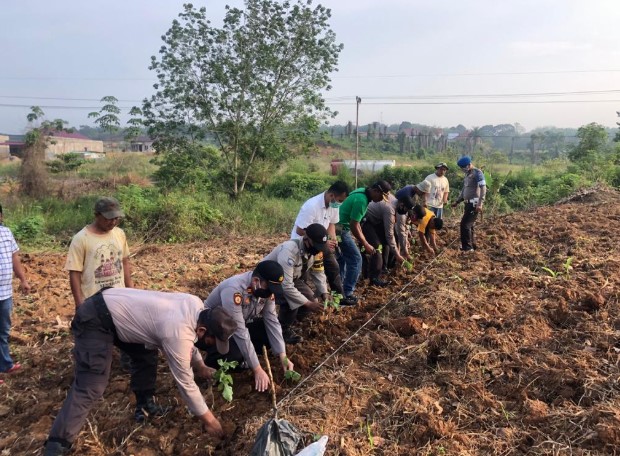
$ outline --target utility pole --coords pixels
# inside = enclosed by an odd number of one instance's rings
[[[358,167],[359,147],[359,106],[361,102],[361,98],[358,96],[356,96],[356,143],[355,166],[355,188],[359,187],[358,186]]]

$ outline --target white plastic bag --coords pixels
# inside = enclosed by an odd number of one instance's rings
[[[328,439],[328,436],[322,436],[319,440],[313,443],[305,448],[294,456],[321,456],[325,453]]]

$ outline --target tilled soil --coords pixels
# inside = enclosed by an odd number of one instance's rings
[[[285,383],[280,369],[275,369],[279,415],[304,431],[306,443],[323,434],[329,436],[328,455],[615,454],[620,446],[620,336],[619,289],[620,194],[600,188],[553,206],[481,221],[478,225],[479,252],[464,255],[458,252],[458,219],[449,220],[441,241],[445,249],[435,260],[417,258],[413,272],[395,271],[388,288],[359,287],[364,305],[316,315],[302,327],[305,343],[288,347],[289,356],[303,376],[301,385]],[[62,254],[25,254],[21,257],[36,292],[24,298],[16,293],[11,348],[24,368],[0,386],[0,455],[38,454],[52,423],[72,380],[71,339],[67,328],[74,309]],[[108,389],[91,414],[73,448],[79,455],[249,455],[257,430],[272,415],[270,394],[254,392],[251,373],[234,373],[234,401],[227,403],[204,383],[205,396],[228,432],[227,440],[215,443],[186,411],[164,360],[160,365],[157,396],[159,403],[173,406],[170,414],[141,426],[133,422],[133,401],[128,376],[120,371],[117,352]],[[203,298],[222,279],[251,268],[286,235],[268,239],[224,238],[199,244],[133,246],[134,275],[137,288],[190,292]]]

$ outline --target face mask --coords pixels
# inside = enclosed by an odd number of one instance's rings
[[[401,215],[403,215],[407,214],[408,210],[406,208],[402,207],[398,207],[397,209],[397,213]]]
[[[203,351],[207,351],[209,346],[206,342],[205,339],[206,335],[194,342],[194,346],[198,349]]]
[[[334,200],[330,202],[329,206],[332,208],[336,209],[340,207],[342,203]]]
[[[268,298],[272,295],[272,291],[269,289],[258,288],[253,291],[253,295],[257,297],[258,298]]]

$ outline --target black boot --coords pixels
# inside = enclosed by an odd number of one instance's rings
[[[152,417],[162,416],[166,414],[171,408],[158,405],[155,403],[152,395],[144,396],[136,393],[137,400],[136,407],[134,416],[137,423],[143,423],[147,418]]]
[[[52,441],[48,440],[45,444],[44,449],[43,456],[63,456],[69,454],[71,446],[68,442]]]
[[[283,338],[284,342],[291,345],[297,344],[301,342],[303,342],[303,337],[295,332],[291,327],[286,327],[288,328],[282,328]]]

